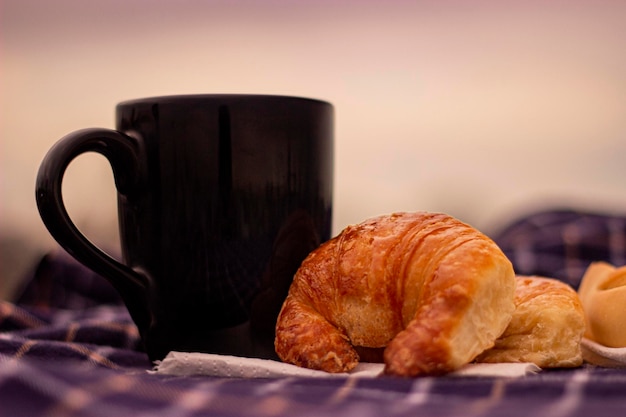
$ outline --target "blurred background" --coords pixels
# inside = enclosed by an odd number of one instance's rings
[[[121,100],[158,95],[196,93],[261,93],[306,96],[333,102],[336,114],[334,234],[350,224],[381,213],[406,210],[446,211],[489,234],[523,213],[558,206],[626,214],[626,23],[626,2],[598,0],[542,1],[452,1],[210,0],[3,0],[0,6],[0,298],[9,298],[18,290],[20,278],[40,255],[56,247],[38,217],[34,199],[34,182],[39,163],[53,143],[68,132],[85,127],[114,127],[114,105]],[[115,193],[110,169],[102,156],[83,155],[70,166],[64,182],[65,201],[75,222],[96,244],[115,247],[117,240]]]

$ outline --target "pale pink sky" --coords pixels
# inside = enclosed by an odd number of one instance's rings
[[[33,193],[34,178],[41,158],[54,141],[70,131],[89,126],[113,127],[113,106],[120,100],[160,94],[238,92],[302,95],[328,100],[336,106],[335,230],[382,212],[420,209],[447,212],[485,229],[525,207],[562,203],[626,211],[626,139],[626,2],[622,1],[284,1],[117,0],[85,1],[4,0],[0,10],[0,134],[2,150],[0,170],[0,228],[52,244],[35,211]],[[116,220],[109,167],[101,161],[78,161],[67,182],[67,200],[80,225],[101,239],[109,239]],[[86,199],[88,191],[102,187],[110,190]]]

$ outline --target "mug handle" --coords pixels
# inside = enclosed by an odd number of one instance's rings
[[[108,280],[121,296],[133,319],[141,331],[148,329],[150,322],[150,314],[148,309],[147,294],[150,282],[149,277],[136,271],[112,258],[94,245],[80,232],[68,215],[62,196],[62,181],[66,170],[72,160],[81,154],[88,152],[97,152],[106,157],[113,171],[115,184],[118,194],[127,198],[138,192],[138,185],[141,180],[141,154],[140,143],[132,137],[114,130],[95,128],[74,131],[58,141],[48,152],[41,163],[36,180],[36,199],[39,212],[44,224],[55,240],[76,259]]]

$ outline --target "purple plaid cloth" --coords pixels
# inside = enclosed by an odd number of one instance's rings
[[[556,278],[565,282],[577,290],[584,272],[592,261],[604,261],[617,265],[626,265],[626,217],[614,216],[569,210],[557,210],[540,212],[519,219],[492,237],[512,262],[518,274],[529,275],[540,275]]]
[[[342,378],[330,379],[304,378],[254,379],[167,376],[149,373],[151,365],[142,351],[136,327],[108,283],[61,253],[47,255],[38,266],[28,287],[16,303],[2,302],[0,306],[0,416],[245,416],[512,416],[622,416],[626,410],[626,370],[597,368],[588,365],[574,370],[552,370],[521,378],[451,377],[405,379],[386,377],[371,379]],[[625,255],[623,245],[625,219],[571,212],[549,212],[530,216],[517,222],[494,237],[511,258],[520,273],[556,276],[576,286],[587,263],[594,260],[620,261]]]

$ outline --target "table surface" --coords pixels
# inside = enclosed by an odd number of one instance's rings
[[[368,378],[314,378],[292,377],[261,379],[168,376],[151,373],[152,365],[141,349],[137,330],[116,294],[104,280],[74,262],[63,252],[44,256],[18,301],[0,301],[0,416],[191,416],[409,416],[622,416],[626,411],[626,369],[604,368],[588,365],[574,369],[545,370],[537,374],[514,378],[490,377],[428,377],[408,379],[388,377]],[[626,221],[622,218],[566,213],[552,213],[549,222],[545,215],[525,219],[512,225],[497,240],[519,271],[547,272],[576,286],[589,260],[602,260],[617,263],[626,253],[610,246],[610,242],[618,242],[611,234],[626,235]],[[571,252],[571,236],[577,236],[579,251]],[[572,235],[573,226],[579,227],[576,234]],[[567,228],[570,237],[562,237]],[[576,252],[576,259],[566,258]]]

